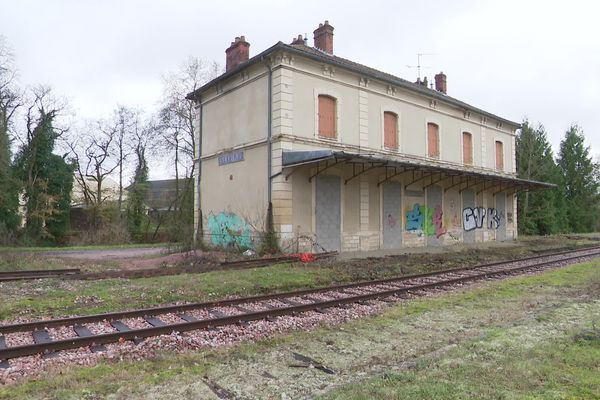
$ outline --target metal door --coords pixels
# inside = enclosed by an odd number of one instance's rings
[[[490,213],[490,218],[493,218],[494,220],[493,224],[496,229],[496,240],[502,241],[506,239],[506,195],[503,191],[495,195],[495,200],[496,208],[495,212]]]
[[[341,247],[341,195],[340,178],[336,176],[321,175],[316,178],[316,207],[315,211],[316,223],[316,240],[318,245],[315,251],[323,251],[323,247],[327,251],[340,251]]]
[[[401,184],[393,182],[388,182],[383,185],[383,248],[388,249],[392,249],[401,247],[402,241],[402,221],[401,198]]]

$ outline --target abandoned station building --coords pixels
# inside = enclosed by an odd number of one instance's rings
[[[300,35],[289,44],[279,42],[254,57],[249,57],[249,43],[241,35],[226,49],[226,72],[187,96],[196,103],[197,155],[196,225],[203,241],[223,246],[255,247],[267,220],[268,205],[272,204],[273,227],[284,251],[336,250],[349,251],[512,239],[517,237],[517,191],[549,187],[544,183],[516,179],[515,134],[519,124],[467,104],[447,95],[447,76],[440,72],[431,87],[420,81],[414,83],[334,55],[333,48],[333,27],[326,21],[314,31],[314,48]]]

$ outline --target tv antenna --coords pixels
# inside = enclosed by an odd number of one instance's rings
[[[429,56],[438,55],[435,53],[417,53],[417,65],[406,65],[407,68],[417,68],[418,74],[418,79],[420,82],[421,78],[421,68],[430,68],[430,66],[422,66],[421,63],[421,57],[424,56]]]

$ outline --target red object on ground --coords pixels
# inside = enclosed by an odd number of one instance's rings
[[[312,262],[316,260],[315,254],[311,253],[298,253],[291,256],[298,259],[302,262],[305,263]]]

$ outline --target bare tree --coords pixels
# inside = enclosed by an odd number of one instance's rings
[[[8,162],[10,143],[10,138],[9,134],[13,123],[13,118],[18,108],[22,106],[23,94],[16,86],[16,79],[17,75],[12,52],[1,35],[0,37],[0,163]]]
[[[117,139],[118,131],[114,126],[103,126],[101,122],[87,123],[83,130],[73,140],[69,141],[70,155],[75,164],[76,172],[76,180],[82,189],[84,201],[88,206],[97,207],[102,206],[108,196],[104,187],[106,179],[119,167],[114,144]]]
[[[136,135],[141,121],[141,112],[119,104],[113,114],[113,119],[112,124],[116,130],[115,141],[114,145],[117,158],[118,168],[118,182],[119,186],[118,203],[118,209],[121,210],[122,208],[124,189],[124,175],[129,157],[135,152]]]
[[[181,66],[178,71],[168,74],[163,77],[164,86],[163,99],[159,112],[159,118],[162,149],[173,155],[174,159],[175,177],[179,180],[181,167],[185,170],[185,177],[191,177],[193,173],[197,133],[194,126],[194,105],[193,101],[186,99],[187,94],[197,89],[221,73],[221,67],[216,63],[208,64],[197,58],[191,57]],[[175,192],[179,192],[178,185]]]

